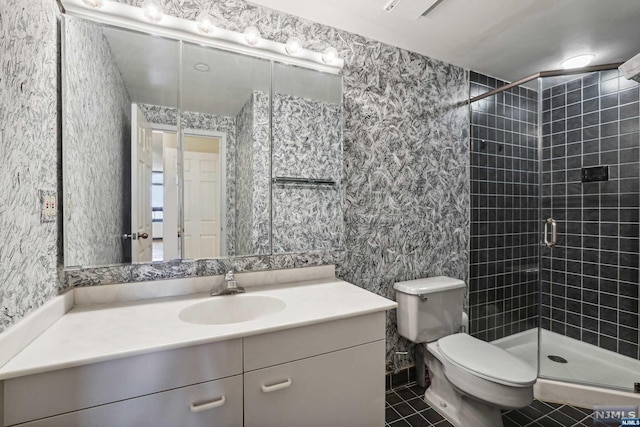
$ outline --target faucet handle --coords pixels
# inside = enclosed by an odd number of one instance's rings
[[[233,281],[234,279],[234,270],[232,269],[226,273],[224,281]]]

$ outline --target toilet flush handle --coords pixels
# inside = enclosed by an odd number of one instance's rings
[[[420,294],[418,295],[421,300],[421,301],[425,301],[425,303],[428,299],[428,294]]]

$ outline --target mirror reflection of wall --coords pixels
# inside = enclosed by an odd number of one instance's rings
[[[103,26],[86,20],[64,17],[63,92],[63,128],[64,138],[63,155],[65,207],[64,205],[65,266],[97,266],[123,263],[152,261],[154,236],[152,206],[153,155],[152,151],[153,129],[147,127],[148,120],[134,107],[137,102],[176,108],[178,104],[178,72],[179,42]],[[164,226],[161,235],[176,234],[176,229],[170,231]],[[145,200],[146,206],[133,202],[137,198]],[[176,237],[175,259],[179,252]]]
[[[270,115],[271,66],[268,61],[185,43],[183,53],[182,123],[185,128],[202,131],[220,137],[223,142],[219,167],[219,180],[225,184],[217,194],[209,183],[190,181],[187,175],[189,148],[185,144],[185,258],[207,258],[237,255],[270,254],[270,141],[269,137]],[[194,190],[209,185],[211,192],[205,195]],[[222,215],[214,223],[204,219],[214,215]],[[195,200],[190,194],[198,194],[196,205],[188,201]],[[197,215],[201,218],[201,222],[190,220]],[[218,251],[212,252],[211,246],[221,247]],[[193,168],[202,161],[193,161]]]
[[[315,250],[327,250],[340,248],[343,231],[342,150],[342,77],[281,64],[274,64],[273,75],[273,104],[272,127],[273,149],[273,220],[273,252],[297,252]]]
[[[178,142],[176,132],[171,125],[153,129],[152,124],[153,159],[151,213],[152,223],[152,261],[169,261],[180,257],[179,250],[179,241],[177,232],[179,215],[178,211],[177,168],[177,146]]]
[[[270,61],[108,26],[65,15],[63,19],[63,121],[64,259],[66,268],[226,257],[340,249],[342,236],[342,77],[274,63]],[[319,179],[323,182],[301,183],[294,179]],[[283,184],[281,178],[295,178]]]

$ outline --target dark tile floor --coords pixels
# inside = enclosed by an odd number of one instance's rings
[[[386,422],[385,427],[448,427],[453,426],[423,401],[424,389],[413,383],[387,391],[386,398]],[[518,410],[504,411],[503,416],[504,427],[556,427],[593,426],[592,413],[591,409],[580,408],[539,401],[535,401],[528,407]]]

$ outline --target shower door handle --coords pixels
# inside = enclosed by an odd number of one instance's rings
[[[557,224],[555,220],[549,217],[545,222],[544,227],[544,242],[547,247],[553,247],[557,245]],[[551,241],[548,240],[548,226],[551,225]]]

